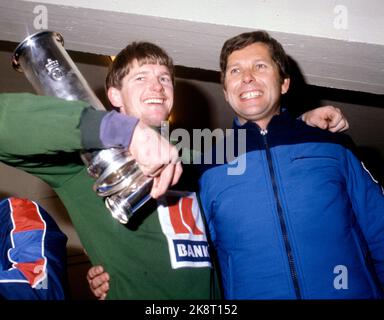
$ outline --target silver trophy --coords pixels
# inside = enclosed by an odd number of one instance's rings
[[[94,93],[64,48],[63,38],[58,32],[44,31],[29,36],[18,45],[13,54],[12,65],[18,71],[23,72],[38,94],[53,96],[68,100],[79,100],[87,102],[95,108],[101,110],[106,109]],[[105,198],[105,203],[114,218],[124,224],[128,222],[129,218],[150,198],[149,194],[154,180],[143,175],[135,160],[125,149],[111,148],[105,150],[90,152],[82,152],[81,157],[86,165],[89,175],[96,179],[93,188],[98,195]]]

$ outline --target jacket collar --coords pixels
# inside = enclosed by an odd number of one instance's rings
[[[284,108],[282,108],[280,114],[273,116],[270,122],[267,127],[268,134],[270,132],[278,132],[282,130],[288,125],[293,125],[294,120],[291,117],[288,111]],[[240,129],[245,129],[253,131],[257,131],[260,132],[261,130],[259,126],[255,123],[250,121],[248,121],[242,125],[240,123],[237,117],[236,117],[233,122],[233,129],[237,130]]]

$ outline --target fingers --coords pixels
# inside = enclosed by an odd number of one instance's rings
[[[327,129],[328,125],[328,122],[327,122],[325,117],[323,117],[321,112],[320,112],[319,108],[312,110],[305,113],[301,117],[304,122],[308,125],[313,127],[317,127],[323,129]]]
[[[175,164],[179,160],[177,148],[169,143],[166,139],[149,127],[144,124],[139,122],[134,131],[130,146],[129,151],[137,162],[144,175],[151,176],[158,176],[163,169],[169,164]]]
[[[91,292],[100,300],[104,300],[106,298],[109,288],[109,282],[110,278],[108,273],[104,271],[102,266],[97,266],[90,268],[87,274],[87,278]]]
[[[146,165],[139,163],[138,162],[139,167],[143,174],[150,177],[154,177],[159,176],[164,167],[164,165],[162,164],[158,164]]]
[[[171,185],[173,186],[177,183],[181,176],[183,171],[182,166],[180,162],[179,161],[176,165],[174,174],[173,179]]]
[[[109,290],[109,284],[110,283],[106,282],[105,283],[94,290],[93,289],[93,294],[100,300],[105,300],[108,292]]]
[[[129,149],[129,151],[135,159],[144,175],[154,178],[151,194],[152,198],[157,198],[164,194],[170,186],[175,185],[178,181],[182,173],[182,168],[180,163],[178,151],[176,147],[172,145],[164,138],[152,129],[140,122],[139,122],[135,129]]]
[[[164,194],[170,186],[176,184],[178,181],[182,173],[182,168],[180,163],[176,163],[178,164],[169,164],[161,171],[160,175],[154,178],[154,181],[151,192],[151,196],[154,198],[158,198]]]
[[[89,269],[87,275],[87,279],[88,281],[92,281],[92,279],[101,274],[105,271],[104,270],[102,266],[98,265],[99,266],[94,266]]]
[[[103,284],[108,283],[109,279],[109,274],[105,272],[100,275],[99,275],[91,280],[90,282],[90,286],[92,289],[96,289],[102,286]]]
[[[164,168],[166,166],[162,165],[161,164],[161,168],[160,166],[157,170],[150,172],[149,174],[146,174],[150,177],[154,177],[152,178],[159,176]]]
[[[330,124],[329,129],[332,132],[341,132],[347,130],[349,128],[349,124],[347,120],[344,118],[338,122],[338,123],[334,125],[335,124]]]
[[[347,130],[349,128],[349,124],[347,120],[344,116],[339,108],[334,108],[334,113],[331,114],[329,118],[329,123],[328,127],[331,132],[339,132]]]
[[[322,129],[326,129],[332,132],[339,132],[347,130],[349,127],[348,121],[344,116],[340,109],[333,106],[323,106],[310,111],[303,114],[302,118],[306,123],[306,124],[314,127],[318,127]]]
[[[311,126],[320,128],[321,129],[325,130],[329,128],[329,123],[327,119],[321,118],[314,118],[313,120],[315,121],[311,122]]]
[[[323,118],[313,115],[309,117],[307,117],[305,121],[307,125],[314,127],[317,127],[324,130],[327,129],[329,124],[327,120]]]
[[[338,108],[333,107],[331,110],[333,111],[331,112],[329,112],[326,116],[329,123],[329,127],[335,127],[341,120],[342,122],[343,116],[340,109]]]

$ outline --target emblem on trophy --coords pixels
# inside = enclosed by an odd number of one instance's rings
[[[57,81],[58,81],[64,77],[64,74],[57,60],[53,60],[49,58],[47,60],[47,65],[46,63],[45,67],[48,71],[48,75],[53,79]]]

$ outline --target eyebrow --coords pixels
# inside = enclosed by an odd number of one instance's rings
[[[136,72],[132,73],[132,75],[148,74],[152,72],[149,70],[143,70]],[[164,71],[159,74],[161,75],[169,75],[169,76],[172,74],[168,71]]]
[[[229,69],[233,67],[238,66],[238,63],[234,63],[236,64],[227,64],[226,69]]]
[[[252,60],[252,64],[260,62],[262,62],[267,64],[273,62],[272,58],[270,61],[268,59],[260,58],[259,58],[257,59]],[[236,62],[232,64],[227,64],[227,67],[225,68],[229,69],[233,67],[235,67],[241,65],[239,62]]]
[[[150,71],[142,70],[144,71],[140,71],[132,73],[133,77],[134,76],[142,74],[148,74],[149,72]]]

